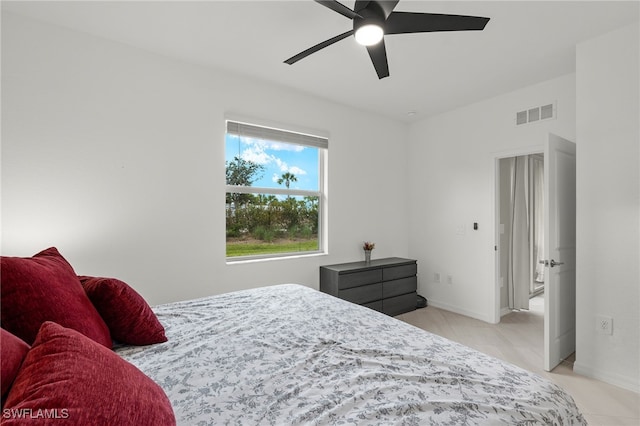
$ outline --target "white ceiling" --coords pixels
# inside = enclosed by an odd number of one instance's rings
[[[404,121],[415,120],[575,71],[575,47],[577,43],[639,20],[639,1],[427,1],[401,0],[394,10],[483,16],[491,18],[484,31],[392,35],[385,38],[391,77],[378,79],[365,49],[351,37],[318,52],[291,66],[283,63],[286,58],[352,28],[350,20],[310,0],[286,1],[237,1],[103,1],[60,2],[2,1],[2,11],[16,13],[135,46],[165,55],[215,68],[223,69],[286,86],[337,102]],[[354,0],[343,2],[353,9]]]

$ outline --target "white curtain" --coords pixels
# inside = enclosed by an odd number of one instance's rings
[[[508,277],[509,309],[529,309],[529,292],[532,273],[531,268],[530,233],[529,186],[529,162],[527,156],[514,157],[510,162],[511,176],[511,197],[510,219],[511,237],[509,242]]]

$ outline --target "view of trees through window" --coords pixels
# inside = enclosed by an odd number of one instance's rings
[[[321,195],[320,190],[320,149],[316,147],[239,135],[228,131],[225,139],[226,163],[226,257],[277,255],[316,251],[320,250],[319,232]]]

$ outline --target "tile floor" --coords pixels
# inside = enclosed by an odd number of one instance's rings
[[[480,351],[507,361],[548,378],[562,387],[571,394],[589,424],[595,426],[640,425],[640,395],[630,391],[573,373],[573,359],[567,359],[551,372],[544,372],[543,367],[543,297],[538,297],[531,300],[531,310],[527,311],[513,312],[503,317],[501,323],[495,325],[429,306],[424,308],[395,317],[418,327],[466,345]]]

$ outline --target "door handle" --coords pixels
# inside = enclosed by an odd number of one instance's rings
[[[562,265],[565,263],[563,262],[557,262],[553,259],[549,260],[551,261],[545,260],[540,260],[539,263],[544,265],[554,267],[558,265]]]

